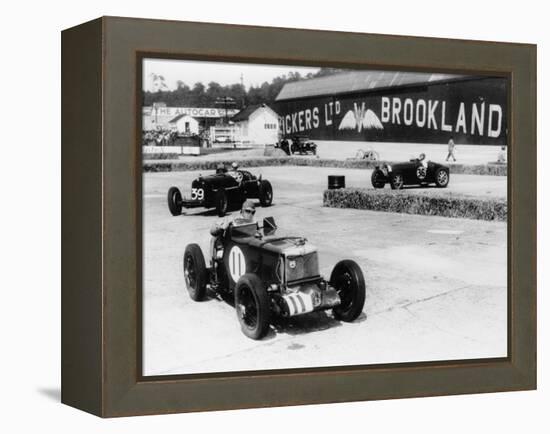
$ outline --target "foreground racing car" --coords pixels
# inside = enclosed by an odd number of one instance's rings
[[[190,198],[184,198],[177,187],[170,187],[167,197],[169,212],[175,216],[182,214],[182,208],[194,208],[198,207],[215,208],[219,216],[223,216],[231,208],[239,208],[246,198],[257,198],[262,206],[266,207],[272,205],[273,193],[271,183],[244,170],[227,171],[223,168],[218,168],[215,174],[205,176],[199,175],[199,177],[192,181]]]
[[[211,261],[212,266],[208,269],[202,252],[198,244],[190,244],[186,247],[183,260],[183,266],[186,285],[191,298],[196,301],[205,299],[207,288],[223,296],[232,296],[242,331],[248,338],[261,339],[267,332],[272,318],[277,316],[286,318],[315,311],[331,309],[335,318],[347,322],[354,321],[362,312],[365,300],[365,284],[363,274],[359,266],[353,260],[342,260],[335,265],[328,281],[320,276],[317,250],[303,237],[275,235],[276,227],[274,219],[270,217],[265,219],[260,229],[256,222],[238,226],[230,224],[222,235],[213,242]]]
[[[371,176],[371,180],[372,186],[376,189],[384,188],[385,184],[389,183],[392,189],[401,189],[405,186],[415,185],[424,186],[432,184],[440,188],[447,187],[450,179],[449,168],[444,165],[430,161],[425,161],[425,157],[422,153],[419,158],[412,159],[408,162],[400,163],[391,165],[386,163],[376,167]]]

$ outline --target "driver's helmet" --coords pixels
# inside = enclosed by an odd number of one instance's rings
[[[225,165],[221,163],[217,165],[216,169],[216,173],[224,173],[226,170]]]
[[[249,199],[248,199],[244,201],[244,202],[241,209],[241,213],[240,220],[243,220],[249,222],[253,222],[254,220],[254,215],[256,211],[255,209],[255,205],[253,201]]]
[[[236,162],[233,162],[231,165],[232,170],[235,171],[237,170],[239,166],[238,165]]]

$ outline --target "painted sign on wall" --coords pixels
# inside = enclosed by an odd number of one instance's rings
[[[505,145],[507,134],[507,80],[503,78],[481,78],[397,89],[375,90],[367,93],[285,101],[277,103],[281,135],[288,136],[299,134],[307,135],[313,139],[446,143],[452,135],[457,143]]]
[[[226,116],[226,110],[223,108],[210,108],[188,107],[167,107],[163,106],[153,107],[147,106],[142,108],[143,115],[148,116],[162,116],[175,117],[179,115],[186,115],[194,117],[222,118]],[[234,109],[227,109],[227,116],[230,117],[234,116],[240,110]]]

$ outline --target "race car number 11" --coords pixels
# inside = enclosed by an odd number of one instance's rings
[[[192,200],[203,200],[204,196],[204,190],[201,188],[192,188],[191,196]]]

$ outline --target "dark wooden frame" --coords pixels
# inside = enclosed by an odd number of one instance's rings
[[[380,399],[535,389],[536,385],[536,46],[532,45],[243,26],[105,17],[62,31],[62,402],[103,417]],[[400,364],[141,378],[140,355],[141,163],[138,141],[141,118],[139,71],[143,55],[160,57],[298,65],[383,68],[506,75],[510,78],[509,143],[509,290],[509,353],[508,358]]]

